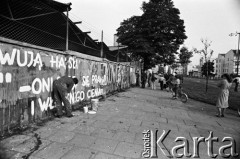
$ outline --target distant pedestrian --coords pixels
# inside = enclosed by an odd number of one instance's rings
[[[154,91],[156,88],[155,82],[157,78],[156,78],[154,73],[152,73],[151,80],[151,87]]]
[[[174,92],[173,91],[174,83],[176,76],[175,78],[175,73],[171,74],[170,74],[168,79],[167,82],[168,87],[170,92],[173,94]]]
[[[238,86],[240,82],[240,77],[235,77],[233,80],[233,81],[235,84],[235,86],[234,91],[237,92],[238,92]]]
[[[141,75],[142,88],[145,88],[146,83],[147,79],[147,72],[145,71],[144,70],[141,74]]]
[[[181,82],[180,81],[180,77],[176,75],[175,74],[175,79],[174,77],[172,81],[173,87],[173,91],[174,93],[173,98],[177,99],[178,97],[178,92]]]
[[[163,75],[160,75],[159,81],[160,85],[160,89],[163,90],[164,88],[164,81],[166,85],[166,81]]]
[[[153,73],[152,69],[148,69],[147,72],[147,81],[148,87],[151,87],[151,78]]]
[[[117,73],[117,91],[119,91],[119,93],[122,89],[122,79],[123,81],[122,76],[122,69],[121,71],[120,66],[118,66]]]
[[[166,89],[167,87],[166,80],[163,76],[163,89]]]
[[[137,70],[136,75],[136,86],[139,87],[140,85],[140,77],[139,70]]]
[[[229,107],[228,101],[229,97],[229,90],[232,85],[232,81],[231,77],[227,74],[223,74],[222,76],[222,80],[221,81],[217,86],[221,89],[219,94],[218,97],[216,105],[218,112],[217,117],[224,117],[224,113],[225,109]]]
[[[63,114],[62,109],[62,103],[63,103],[66,109],[66,116],[68,117],[72,117],[72,110],[71,105],[68,99],[67,98],[68,93],[70,93],[74,85],[78,83],[78,79],[76,78],[72,78],[67,76],[63,76],[53,82],[53,88],[54,100],[56,103],[57,113],[57,117],[61,118]]]
[[[165,81],[166,85],[166,90],[169,86],[167,85],[169,84],[168,79],[169,81],[170,75],[168,74],[164,74]]]

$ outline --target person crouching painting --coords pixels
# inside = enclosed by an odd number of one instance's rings
[[[57,113],[57,117],[61,118],[63,114],[62,109],[62,101],[66,109],[66,116],[68,117],[72,117],[72,110],[71,105],[68,99],[67,98],[68,93],[70,93],[74,85],[78,83],[78,79],[76,78],[72,78],[67,76],[63,76],[53,82],[53,96],[56,103]]]

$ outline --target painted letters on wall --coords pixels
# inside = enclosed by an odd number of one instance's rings
[[[122,89],[130,87],[130,66],[123,65],[109,62],[104,62],[88,60],[73,56],[66,56],[62,54],[23,47],[16,46],[10,44],[0,43],[0,108],[1,112],[7,108],[10,112],[13,106],[17,108],[21,106],[21,109],[29,108],[32,116],[41,118],[44,111],[48,109],[52,109],[54,106],[52,98],[52,85],[53,81],[62,76],[66,75],[79,78],[79,83],[75,85],[68,97],[72,104],[78,102],[99,96],[115,90],[116,90],[119,85]],[[6,124],[6,120],[0,124]],[[20,118],[17,114],[15,118]],[[14,121],[14,119],[9,120],[9,122]],[[8,117],[11,116],[11,111]]]

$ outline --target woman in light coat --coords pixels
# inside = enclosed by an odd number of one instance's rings
[[[221,81],[217,86],[221,89],[219,94],[218,97],[216,105],[217,106],[218,114],[215,116],[220,117],[224,117],[224,113],[225,109],[229,107],[228,101],[229,97],[229,90],[232,85],[232,81],[231,77],[227,74],[223,74],[222,76],[222,80]]]

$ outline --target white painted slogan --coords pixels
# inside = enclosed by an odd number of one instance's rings
[[[39,71],[41,71],[43,66],[42,58],[40,52],[35,53],[32,51],[24,51],[14,48],[13,47],[11,54],[7,52],[3,53],[0,48],[0,65],[6,65],[11,66],[17,64],[18,67],[30,67],[32,66],[38,68]],[[52,92],[52,86],[54,78],[50,77],[46,79],[44,78],[35,78],[30,85],[25,85],[18,88],[19,93],[30,92],[34,94],[38,95],[45,92]],[[75,103],[87,99],[93,98],[100,95],[104,94],[103,89],[99,88],[89,89],[86,93],[83,91],[77,91],[74,89],[78,86],[74,86],[73,90],[68,96],[70,103]],[[65,68],[67,63],[69,69],[78,69],[78,65],[79,61],[76,58],[72,57],[67,58],[62,56],[61,57],[57,56],[50,56],[50,66],[58,69],[62,67]],[[106,85],[107,83],[107,79],[106,74],[102,77],[98,75],[94,75],[90,76],[82,76],[82,81],[81,85],[85,87],[90,87],[91,84],[95,84]],[[53,101],[51,97],[49,97],[44,101],[39,97],[37,100],[42,111],[47,110],[48,106],[52,110],[52,103]],[[12,74],[8,72],[5,76],[1,71],[0,74],[0,83],[6,82],[7,83],[12,83]],[[31,107],[34,107],[35,103],[31,102]],[[43,53],[42,55],[49,56]],[[24,57],[21,59],[23,53]]]

